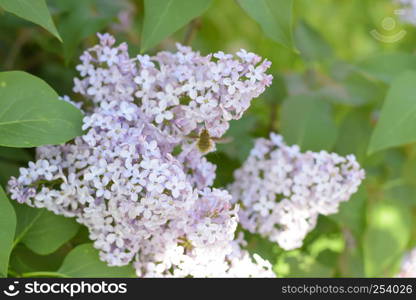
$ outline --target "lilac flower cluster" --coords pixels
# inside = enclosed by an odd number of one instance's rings
[[[416,248],[415,248],[409,252],[405,257],[402,264],[400,272],[397,276],[397,277],[408,278],[415,278],[416,276]]]
[[[271,63],[266,61],[261,62],[261,58],[254,54],[242,50],[236,53],[238,60],[231,55],[220,52],[212,55],[202,56],[189,48],[178,45],[178,53],[161,52],[152,58],[145,56],[138,57],[141,68],[134,80],[139,85],[135,95],[141,99],[141,106],[149,121],[165,132],[181,141],[184,136],[193,132],[197,134],[203,129],[207,130],[212,137],[221,137],[229,127],[228,121],[241,118],[242,114],[247,110],[252,99],[259,96],[271,82],[273,76],[265,74]]]
[[[73,217],[87,227],[102,260],[119,267],[133,262],[139,277],[235,277],[274,276],[270,263],[244,250],[246,243],[242,235],[236,233],[238,223],[251,232],[257,232],[277,242],[285,249],[292,249],[301,245],[303,237],[315,226],[317,215],[335,213],[340,202],[345,201],[355,192],[364,175],[352,155],[346,158],[324,152],[302,154],[296,146],[287,147],[278,135],[271,135],[271,141],[259,139],[244,167],[236,172],[236,182],[230,186],[231,194],[226,190],[213,188],[216,167],[205,158],[204,154],[215,149],[201,150],[201,143],[213,143],[212,139],[222,137],[228,128],[230,120],[239,119],[255,97],[259,96],[271,82],[271,76],[265,73],[271,63],[241,49],[235,57],[221,52],[205,56],[179,45],[177,53],[161,52],[152,57],[144,55],[131,58],[125,43],[116,46],[112,35],[99,35],[100,44],[86,51],[81,57],[81,63],[77,68],[81,76],[75,80],[74,90],[86,99],[81,104],[66,97],[62,99],[84,110],[83,130],[85,134],[64,145],[38,147],[36,160],[20,170],[20,177],[10,179],[9,190],[12,199],[36,207],[44,207],[62,216]]]
[[[114,47],[114,38],[106,34],[100,36],[100,44],[85,52],[81,58],[82,64],[77,67],[82,79],[75,79],[74,90],[84,96],[83,108],[85,112],[83,123],[84,135],[65,145],[38,147],[36,160],[20,170],[20,177],[10,179],[9,190],[12,199],[35,207],[46,208],[61,216],[72,217],[87,227],[101,258],[109,264],[119,266],[134,262],[138,276],[187,276],[200,277],[223,276],[274,276],[270,264],[256,255],[252,257],[243,249],[244,241],[241,236],[235,240],[239,206],[232,203],[231,195],[227,191],[210,187],[215,177],[215,166],[208,162],[188,138],[188,134],[208,130],[210,135],[220,137],[227,130],[229,120],[239,118],[248,107],[252,98],[258,96],[270,83],[271,77],[264,73],[270,64],[253,54],[240,51],[238,60],[222,53],[214,54],[215,62],[208,56],[204,57],[186,47],[178,46],[179,50],[176,54],[161,52],[154,57],[142,56],[130,59],[126,43]],[[64,96],[63,100],[79,105]]]
[[[323,151],[318,153],[312,152],[301,153],[297,145],[287,146],[279,135],[271,134],[270,140],[258,139],[247,160],[241,168],[235,171],[235,182],[229,187],[235,201],[241,205],[239,213],[241,226],[253,233],[258,233],[279,244],[283,249],[290,250],[300,247],[305,236],[315,227],[319,214],[326,215],[336,213],[341,202],[348,200],[357,189],[364,177],[364,172],[356,161],[353,155],[343,157]]]

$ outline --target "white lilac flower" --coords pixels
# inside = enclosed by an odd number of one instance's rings
[[[248,245],[247,244],[242,233],[240,232],[237,238],[233,241],[232,246],[232,252],[227,256],[228,266],[229,266],[224,277],[259,277],[263,278],[268,277],[276,277],[272,270],[272,265],[267,261],[261,258],[258,254],[250,255],[247,251],[242,248]]]
[[[415,248],[408,253],[403,260],[400,272],[397,276],[398,277],[402,277],[415,278],[416,276],[416,248]]]
[[[228,121],[240,118],[244,112],[249,106],[252,99],[259,96],[271,82],[272,76],[265,74],[271,63],[253,54],[240,51],[235,59],[232,55],[215,55],[201,56],[198,52],[194,52],[188,47],[177,45],[178,53],[161,52],[153,57],[143,56],[138,56],[138,73],[135,79],[136,86],[135,95],[141,99],[141,106],[145,115],[149,117],[149,121],[155,121],[158,127],[169,134],[180,138],[192,132],[199,133],[202,128],[206,128],[213,137],[221,137],[228,128]],[[167,119],[171,122],[162,122]]]
[[[250,100],[264,90],[271,78],[263,73],[270,63],[264,62],[256,67],[261,58],[241,51],[241,61],[231,59],[231,55],[221,55],[216,63],[182,46],[177,54],[163,52],[154,57],[142,56],[132,59],[128,55],[126,43],[114,47],[115,40],[111,35],[99,35],[100,44],[87,51],[81,56],[82,64],[77,67],[82,78],[74,81],[74,90],[85,96],[83,127],[85,134],[64,145],[37,147],[37,161],[20,170],[20,176],[10,180],[8,189],[12,199],[32,206],[46,208],[62,216],[73,217],[87,227],[101,258],[110,265],[125,265],[134,261],[139,276],[186,276],[201,277],[224,276],[272,276],[271,266],[256,256],[254,262],[234,238],[238,222],[238,206],[230,202],[232,198],[228,191],[210,188],[215,178],[215,168],[193,145],[186,136],[191,131],[207,127],[216,135],[223,134],[230,119],[239,117],[249,105]],[[233,97],[228,95],[222,80],[233,78]],[[197,109],[205,104],[213,108],[215,113],[202,115]],[[209,94],[209,89],[213,89],[214,95],[206,102],[201,97]],[[194,99],[192,103],[180,104],[184,96]],[[174,153],[175,147],[180,147],[179,153]],[[214,107],[222,101],[221,107]]]
[[[204,157],[202,153],[195,148],[193,144],[183,145],[183,149],[180,153],[177,158],[183,164],[185,173],[187,174],[191,183],[196,187],[200,189],[211,186],[214,182],[216,176],[215,172],[217,166],[211,163]]]
[[[270,140],[258,139],[248,158],[241,168],[235,171],[235,182],[229,187],[235,201],[242,206],[239,213],[241,226],[253,233],[258,233],[279,244],[283,249],[290,250],[300,247],[305,236],[315,227],[319,214],[326,215],[336,213],[341,202],[348,200],[357,189],[364,177],[364,172],[356,161],[354,156],[341,157],[336,154],[323,151],[318,153],[312,152],[301,153],[298,146],[287,146],[279,135],[271,134]]]
[[[232,250],[232,244],[238,220],[237,215],[238,207],[231,204],[231,196],[227,191],[206,188],[199,193],[198,199],[187,212],[187,216],[183,216],[175,222],[171,222],[163,227],[159,234],[146,241],[140,248],[135,265],[139,276],[150,277],[217,277],[224,274],[228,267],[226,257]]]
[[[136,254],[143,239],[147,239],[158,233],[163,224],[188,217],[188,211],[197,197],[183,170],[182,165],[173,157],[167,153],[162,153],[156,144],[161,143],[151,132],[158,130],[151,125],[142,124],[139,119],[127,121],[120,110],[114,110],[109,117],[108,111],[95,112],[90,119],[101,119],[100,125],[88,127],[89,131],[85,136],[76,139],[74,143],[61,146],[38,147],[38,159],[36,163],[30,163],[28,168],[22,174],[32,174],[30,178],[26,176],[11,180],[9,188],[12,199],[38,207],[45,207],[59,214],[69,217],[76,217],[78,221],[89,228],[91,239],[95,241],[95,247],[101,251],[101,257],[111,265],[122,265],[128,263]],[[53,166],[49,163],[49,159],[55,162]]]
[[[81,56],[82,64],[76,67],[80,71],[81,79],[75,79],[75,90],[86,96],[96,103],[107,101],[133,101],[138,103],[145,117],[165,132],[177,138],[181,138],[192,132],[199,133],[202,128],[206,128],[213,137],[221,137],[228,128],[228,121],[240,118],[250,105],[252,99],[259,96],[271,83],[272,77],[264,72],[270,67],[270,62],[266,60],[262,61],[259,56],[242,50],[238,52],[235,59],[232,55],[221,53],[205,56],[193,51],[188,47],[177,45],[178,52],[174,53],[166,52],[160,52],[154,56],[140,55],[133,59],[129,58],[126,43],[114,48],[115,39],[106,34],[100,36],[101,44],[92,48]]]
[[[132,114],[139,113],[141,118],[159,128],[168,142],[166,146],[171,151],[176,146],[190,157],[181,154],[181,161],[195,176],[194,182],[200,188],[208,186],[213,182],[215,167],[191,149],[189,145],[196,149],[194,139],[188,135],[198,137],[202,130],[207,130],[211,137],[221,137],[228,128],[230,120],[239,119],[249,106],[252,99],[260,95],[271,82],[272,76],[265,73],[271,63],[254,54],[242,50],[235,56],[220,52],[213,55],[203,56],[187,47],[177,44],[177,53],[161,52],[154,56],[140,55],[132,59],[129,56],[126,43],[114,47],[115,39],[108,34],[100,35],[100,44],[86,51],[81,57],[82,62],[77,68],[80,72],[81,78],[76,78],[74,90],[80,93],[100,107],[104,107],[110,111],[116,107],[120,107],[124,113],[124,117],[130,120],[134,118]],[[229,93],[231,83],[233,87],[232,93]],[[213,151],[216,147],[212,147],[208,152]],[[140,107],[139,112],[134,107]]]

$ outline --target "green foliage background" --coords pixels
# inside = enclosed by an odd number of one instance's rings
[[[366,181],[350,201],[342,205],[339,214],[327,217],[321,216],[315,230],[308,235],[302,248],[287,252],[257,235],[249,235],[249,250],[258,253],[271,262],[278,276],[341,277],[394,276],[405,253],[416,245],[416,27],[401,23],[395,14],[396,7],[391,0],[195,0],[47,0],[0,0],[0,146],[0,183],[4,188],[10,176],[18,174],[18,168],[35,158],[33,146],[44,144],[59,144],[80,134],[80,113],[57,99],[57,94],[77,99],[72,90],[72,81],[80,52],[96,42],[95,32],[111,32],[121,42],[128,42],[131,54],[174,49],[175,42],[185,42],[204,53],[219,51],[232,52],[244,48],[272,61],[273,85],[261,98],[254,100],[252,106],[240,121],[233,121],[228,135],[233,137],[234,143],[218,145],[219,151],[209,155],[209,159],[218,165],[216,186],[223,186],[233,180],[232,173],[246,158],[256,137],[266,137],[270,131],[282,133],[288,143],[298,143],[303,150],[323,150],[334,151],[342,155],[354,153],[366,171]],[[110,268],[100,261],[88,238],[87,230],[71,220],[56,216],[49,212],[11,203],[0,190],[0,276],[21,277],[49,276],[56,277],[76,277],[135,276],[132,267]],[[38,123],[34,124],[36,136],[9,114],[1,114],[8,103],[17,103],[10,82],[18,89],[26,90],[28,96],[19,98],[37,108],[39,120],[55,115],[53,127]],[[373,38],[374,29],[387,39],[405,31],[405,36],[392,44]],[[392,30],[382,26],[386,17],[392,17],[396,22]],[[20,127],[8,128],[9,123],[16,120]],[[10,130],[20,130],[21,134],[10,137]],[[42,105],[50,105],[50,110],[42,110]],[[120,22],[127,14],[128,22]]]

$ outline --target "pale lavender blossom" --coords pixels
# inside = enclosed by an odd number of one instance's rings
[[[336,154],[323,151],[317,153],[309,151],[302,154],[297,145],[287,147],[281,136],[271,133],[270,140],[264,139],[258,139],[248,158],[241,168],[234,172],[235,182],[229,187],[235,201],[242,206],[239,213],[241,226],[253,233],[258,233],[279,244],[284,249],[289,250],[301,247],[304,237],[315,227],[319,214],[326,215],[337,213],[340,203],[348,200],[357,189],[364,177],[364,172],[356,161],[353,155],[342,157]]]
[[[162,153],[157,145],[162,142],[151,133],[158,130],[149,124],[144,124],[138,119],[127,121],[120,110],[115,110],[110,113],[106,111],[97,111],[86,120],[102,120],[97,124],[86,127],[88,133],[84,136],[76,139],[74,143],[61,146],[38,147],[38,159],[36,163],[30,163],[28,169],[22,169],[20,178],[10,180],[9,190],[12,198],[36,207],[43,207],[68,217],[76,217],[78,222],[87,226],[90,232],[90,237],[95,243],[95,247],[100,250],[101,258],[111,265],[123,265],[132,260],[144,239],[148,239],[158,232],[162,226],[168,222],[175,224],[175,220],[189,217],[189,209],[197,199],[197,195],[188,181],[181,164],[172,156],[167,153]],[[49,164],[49,160],[53,161],[54,165]]]
[[[205,56],[179,45],[177,53],[161,52],[152,57],[145,55],[130,58],[126,44],[116,45],[112,35],[99,35],[100,44],[86,51],[81,57],[81,63],[77,68],[82,78],[74,79],[74,90],[85,97],[83,128],[85,134],[64,145],[38,147],[36,160],[20,170],[20,175],[10,180],[8,189],[13,200],[36,207],[46,208],[57,214],[72,217],[87,227],[102,260],[111,265],[125,265],[133,262],[139,277],[273,277],[272,265],[257,255],[252,256],[243,248],[247,245],[241,234],[236,235],[239,222],[247,230],[260,233],[288,250],[299,247],[306,234],[313,229],[319,214],[327,215],[336,212],[340,203],[347,200],[356,190],[365,175],[353,156],[342,157],[322,151],[301,153],[298,146],[285,146],[280,136],[272,134],[271,140],[259,139],[242,169],[235,171],[236,181],[230,187],[230,191],[213,188],[216,166],[207,160],[197,146],[198,135],[206,129],[211,137],[221,137],[228,128],[230,120],[239,119],[248,108],[252,99],[260,95],[271,82],[271,76],[265,73],[270,64],[256,55],[242,50],[235,56],[221,52]],[[62,100],[72,103],[67,97]]]
[[[271,84],[272,76],[265,73],[271,64],[266,60],[262,61],[257,55],[240,50],[236,56],[220,53],[203,57],[199,52],[193,52],[191,48],[178,45],[178,53],[161,52],[153,57],[145,56],[138,56],[139,67],[135,81],[136,85],[135,96],[141,99],[141,106],[145,115],[163,131],[180,138],[193,132],[198,134],[202,128],[207,129],[212,137],[221,137],[228,128],[228,120],[239,119],[248,108],[252,99],[257,97]]]
[[[233,204],[231,195],[225,190],[212,188],[216,166],[212,164],[194,147],[195,143],[187,136],[190,132],[208,128],[213,136],[222,135],[228,126],[228,121],[239,117],[248,107],[252,98],[258,96],[270,82],[271,76],[263,74],[269,65],[268,61],[258,65],[259,56],[242,51],[238,61],[225,54],[217,56],[218,61],[211,61],[211,56],[204,57],[180,45],[177,53],[162,52],[154,57],[142,56],[133,59],[129,57],[126,43],[116,46],[112,35],[99,35],[100,44],[86,51],[81,57],[82,62],[77,68],[82,78],[74,80],[74,90],[85,97],[83,128],[85,134],[64,145],[37,147],[37,161],[20,170],[20,176],[10,179],[8,189],[12,199],[35,207],[44,208],[67,217],[73,217],[88,228],[90,237],[100,254],[101,259],[111,265],[125,265],[134,261],[138,276],[216,277],[221,276],[273,276],[271,266],[257,256],[252,260],[250,255],[240,248],[241,240],[234,240],[238,222],[238,205]],[[193,100],[181,103],[183,96]],[[65,97],[63,100],[75,104],[70,99]],[[173,150],[180,148],[178,154]]]

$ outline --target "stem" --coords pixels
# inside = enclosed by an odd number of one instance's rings
[[[54,277],[63,278],[67,278],[69,277],[61,273],[56,272],[40,271],[38,272],[32,272],[24,273],[20,276],[24,278],[42,277],[51,277],[56,278]]]
[[[201,27],[201,23],[202,23],[200,18],[195,18],[197,19],[192,20],[189,25],[186,33],[184,39],[183,44],[186,45],[190,45],[190,44],[194,38],[197,30]]]

